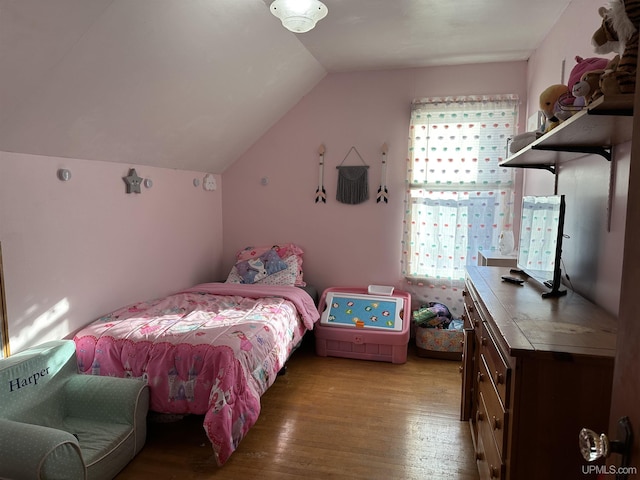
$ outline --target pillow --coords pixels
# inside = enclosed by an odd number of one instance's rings
[[[292,243],[281,244],[283,245],[261,246],[257,247],[249,246],[236,253],[236,261],[242,261],[261,256],[261,255],[270,250],[276,251],[281,259],[284,259],[292,255],[302,255],[304,252],[300,247]]]
[[[258,257],[238,262],[235,266],[238,274],[241,278],[241,283],[252,284],[287,268],[287,264],[281,259],[275,250],[271,249]]]
[[[236,265],[237,271],[241,278],[243,283],[248,284],[252,284],[267,276],[267,272],[263,262],[258,258],[241,262]]]
[[[303,280],[302,263],[302,258],[296,255],[291,255],[284,260],[287,268],[264,278],[255,283],[273,285],[283,285],[306,286],[306,284]]]
[[[225,282],[228,283],[243,283],[243,279],[242,278],[239,274],[236,266],[234,265],[231,270]]]
[[[275,273],[257,280],[253,283],[259,284],[278,285],[303,286],[307,284],[303,281],[302,264],[302,260],[298,255],[293,255],[286,258],[284,261],[286,268]],[[227,283],[246,283],[239,272],[236,264],[232,268],[226,280]]]
[[[297,257],[296,276],[293,284],[299,286],[304,286],[307,284],[303,281],[302,260],[302,255],[304,252],[299,246],[293,243],[287,243],[283,244],[270,246],[248,246],[236,253],[236,262],[240,262],[259,257],[270,250],[276,251],[278,255],[283,261],[292,256]],[[279,285],[291,285],[290,281],[284,281],[283,278],[288,274],[284,274],[269,281],[277,281]],[[291,264],[287,267],[293,269]],[[238,278],[234,274],[232,278]],[[288,268],[287,272],[291,273]],[[269,283],[267,282],[259,282],[260,283]]]

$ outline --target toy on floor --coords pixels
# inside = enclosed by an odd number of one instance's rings
[[[429,302],[413,312],[413,319],[417,326],[423,328],[432,328],[447,329],[452,320],[452,316],[448,308],[443,304],[435,302]]]

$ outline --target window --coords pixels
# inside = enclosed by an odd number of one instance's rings
[[[464,280],[466,265],[477,264],[477,251],[497,251],[499,233],[512,228],[514,192],[514,173],[512,168],[500,167],[499,163],[506,155],[508,139],[516,133],[518,104],[517,95],[502,96],[425,99],[412,103],[407,174],[407,193],[403,242],[403,274],[409,278],[423,278],[447,280]]]

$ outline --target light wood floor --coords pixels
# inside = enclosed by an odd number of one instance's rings
[[[418,358],[411,348],[407,364],[397,365],[389,363],[316,356],[311,336],[290,359],[287,370],[262,397],[262,409],[259,419],[224,466],[216,467],[210,445],[202,427],[202,417],[192,416],[173,423],[149,423],[147,443],[142,451],[118,476],[118,480],[265,479],[413,480],[476,480],[478,476],[474,458],[468,424],[459,420],[460,384],[459,362]]]

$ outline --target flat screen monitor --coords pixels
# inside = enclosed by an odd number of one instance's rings
[[[543,298],[564,295],[566,290],[561,289],[561,259],[565,204],[564,195],[554,195],[550,196],[523,196],[517,268],[534,280],[547,287],[549,291],[542,293]]]

